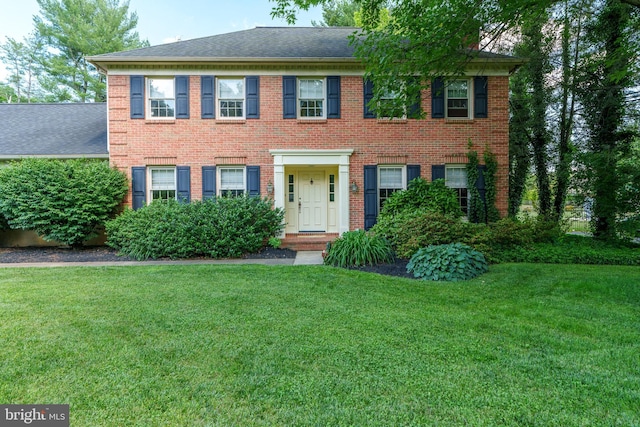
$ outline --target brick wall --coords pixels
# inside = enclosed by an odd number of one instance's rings
[[[485,145],[490,147],[498,159],[497,204],[502,215],[506,215],[508,188],[508,76],[488,77],[488,105],[489,117],[485,119],[463,120],[431,119],[430,93],[424,93],[422,106],[427,118],[423,120],[392,121],[363,118],[363,83],[361,77],[341,77],[341,119],[330,119],[317,122],[282,118],[282,76],[260,76],[260,119],[235,121],[200,118],[200,76],[190,76],[190,119],[165,121],[153,120],[130,120],[129,76],[109,75],[109,140],[111,164],[121,169],[131,176],[131,167],[164,164],[191,166],[191,199],[201,199],[201,166],[216,165],[216,158],[246,156],[246,165],[261,165],[261,194],[266,194],[266,183],[273,180],[273,157],[269,154],[269,149],[330,149],[349,148],[355,150],[351,158],[350,179],[363,189],[363,166],[377,164],[394,157],[398,160],[406,159],[406,164],[420,164],[422,176],[431,180],[431,165],[466,161],[469,139],[481,156]],[[351,194],[350,229],[361,228],[363,224],[363,193]],[[131,194],[126,202],[131,205]]]

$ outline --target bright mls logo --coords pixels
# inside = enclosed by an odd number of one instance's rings
[[[0,427],[25,426],[25,425],[41,427],[69,427],[69,405],[0,405]]]

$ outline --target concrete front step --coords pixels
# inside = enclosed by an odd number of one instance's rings
[[[331,242],[338,237],[338,233],[299,233],[297,234],[287,234],[282,241],[282,247],[298,251],[320,251],[325,250],[328,242]]]

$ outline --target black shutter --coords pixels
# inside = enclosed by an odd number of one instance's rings
[[[364,229],[367,230],[374,226],[376,222],[378,213],[378,198],[377,175],[377,165],[364,165]]]
[[[175,79],[176,103],[176,119],[187,119],[190,117],[189,110],[189,76],[176,76]]]
[[[445,165],[432,165],[432,181],[434,181],[437,179],[445,179]]]
[[[179,202],[188,203],[190,202],[190,166],[176,166],[177,184],[177,199]]]
[[[297,117],[296,98],[296,76],[283,76],[283,118],[288,119],[294,119]]]
[[[331,76],[326,78],[327,84],[327,119],[340,119],[340,103],[341,93],[340,76]]]
[[[245,80],[246,84],[246,119],[259,119],[259,76],[247,76]]]
[[[215,76],[201,76],[201,118],[206,119],[211,119],[215,118]]]
[[[214,198],[216,195],[216,166],[202,166],[202,196],[203,200]]]
[[[145,119],[145,105],[144,92],[145,80],[144,76],[133,75],[135,76],[130,76],[130,119]]]
[[[410,181],[416,178],[420,177],[421,171],[421,166],[419,165],[407,165],[407,184],[409,185]]]
[[[486,190],[485,185],[484,173],[486,169],[486,165],[478,165],[477,168],[478,173],[478,177],[476,181],[476,187],[480,195],[481,200],[482,200],[484,204],[486,200],[485,197]]]
[[[246,170],[247,178],[247,191],[249,196],[260,196],[260,166],[247,166]]]
[[[431,85],[432,103],[432,118],[445,118],[445,103],[444,82],[442,78],[437,78],[432,81]]]
[[[474,118],[488,118],[488,80],[486,76],[479,76],[474,78]]]
[[[364,100],[364,118],[376,118],[376,114],[373,108],[369,105],[373,98],[374,90],[373,82],[368,80],[364,80],[363,84]]]
[[[132,167],[132,208],[136,210],[145,206],[146,202],[146,167]]]

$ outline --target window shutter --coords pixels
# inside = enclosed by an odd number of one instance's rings
[[[327,84],[327,119],[339,119],[341,115],[340,109],[341,87],[340,80],[340,76],[331,76],[326,78]]]
[[[247,191],[249,196],[260,196],[260,166],[247,166],[246,170],[247,178]]]
[[[206,119],[211,119],[215,118],[215,76],[201,76],[201,118]]]
[[[434,181],[437,179],[445,179],[445,165],[432,165],[432,181]]]
[[[410,181],[416,178],[420,177],[421,170],[421,166],[419,165],[407,165],[406,170],[407,168],[407,184],[409,185]]]
[[[367,230],[374,226],[377,220],[378,208],[377,168],[377,165],[364,165],[364,229]]]
[[[189,76],[176,76],[175,79],[176,101],[176,119],[189,119],[190,116],[189,111]]]
[[[432,81],[431,85],[432,103],[432,118],[445,118],[445,103],[444,82],[442,78],[437,78]]]
[[[478,76],[474,78],[474,118],[488,118],[488,80],[486,76]]]
[[[132,208],[136,210],[145,206],[146,202],[146,167],[132,167]]]
[[[294,119],[297,117],[296,98],[296,76],[283,76],[283,118],[288,119]]]
[[[216,166],[202,166],[202,196],[203,200],[215,198],[216,194]]]
[[[177,201],[184,203],[190,203],[190,166],[176,166],[177,184]]]
[[[259,119],[259,76],[247,76],[245,80],[246,88],[246,119]]]
[[[421,103],[421,92],[419,89],[412,100],[412,104],[408,106],[407,110],[407,114],[408,118],[419,118],[422,110]],[[414,77],[412,83],[418,86],[419,82],[419,77]]]
[[[145,81],[144,76],[135,75],[130,77],[130,119],[145,119],[145,108],[144,89]]]
[[[373,82],[368,80],[364,80],[363,90],[364,94],[364,118],[376,118],[376,114],[374,110],[368,106],[373,98],[374,90]]]
[[[486,165],[478,165],[477,167],[478,173],[478,177],[476,181],[476,187],[480,195],[481,199],[484,203],[486,201],[485,198],[486,189],[485,184],[484,173],[486,169]]]

